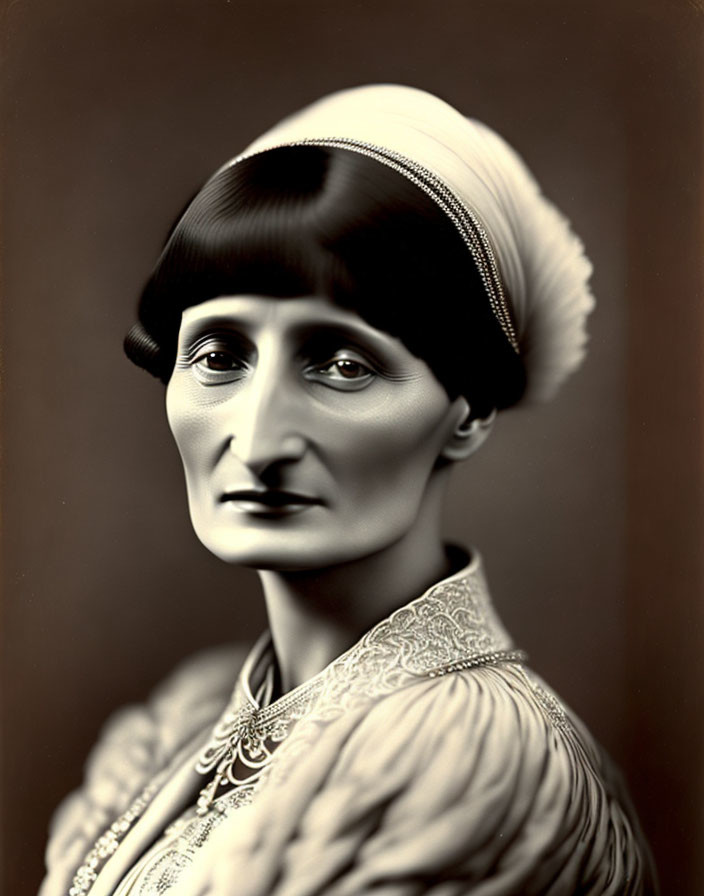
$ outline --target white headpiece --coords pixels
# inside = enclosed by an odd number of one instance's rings
[[[277,146],[309,144],[341,147],[362,153],[398,170],[429,194],[453,220],[473,257],[483,279],[495,315],[507,338],[524,361],[527,375],[526,398],[547,399],[583,359],[586,339],[585,319],[595,303],[588,286],[591,265],[567,221],[543,195],[524,163],[500,136],[480,122],[468,119],[437,97],[418,89],[395,85],[370,85],[331,94],[287,118],[260,137],[228,165]]]

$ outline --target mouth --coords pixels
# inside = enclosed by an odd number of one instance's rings
[[[270,516],[297,513],[313,506],[320,505],[321,501],[315,498],[298,493],[280,490],[239,490],[224,493],[220,499],[221,503],[231,504],[235,509],[242,513]]]

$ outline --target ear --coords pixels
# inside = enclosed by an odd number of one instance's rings
[[[459,404],[458,421],[440,456],[445,459],[451,461],[458,461],[466,459],[480,447],[488,437],[492,429],[496,415],[496,408],[487,416],[483,418],[476,417],[472,419],[470,406],[463,396],[456,400]]]

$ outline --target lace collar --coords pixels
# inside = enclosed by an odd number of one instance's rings
[[[202,792],[198,810],[203,814],[233,786],[253,787],[271,760],[274,749],[287,737],[294,724],[304,719],[329,721],[368,700],[378,698],[421,679],[490,663],[524,660],[523,652],[517,651],[492,606],[480,558],[476,552],[461,570],[441,581],[373,627],[358,642],[311,679],[271,703],[262,700],[252,679],[265,668],[272,649],[268,632],[259,639],[246,660],[229,703],[197,761],[196,771],[211,779]]]

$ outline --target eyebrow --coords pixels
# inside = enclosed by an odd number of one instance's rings
[[[370,350],[386,353],[393,350],[397,337],[381,332],[377,334],[371,326],[363,324],[359,325],[350,322],[333,320],[323,317],[314,319],[306,318],[291,323],[288,328],[288,334],[302,343],[314,340],[329,341],[342,340]],[[256,346],[256,331],[259,327],[259,322],[243,316],[220,314],[213,314],[185,324],[184,328],[179,335],[179,347],[188,346],[201,337],[211,333],[220,333],[246,339]]]
[[[202,342],[211,337],[221,336],[229,341],[235,341],[241,344],[243,348],[252,349],[254,345],[248,336],[246,330],[237,325],[230,319],[215,316],[211,318],[203,318],[184,325],[179,331],[177,339],[177,351],[181,353],[190,353]]]
[[[292,328],[292,332],[302,345],[315,344],[327,345],[328,343],[345,342],[364,350],[386,355],[395,347],[389,343],[393,338],[388,334],[378,335],[372,330],[343,322],[323,321],[317,322],[305,321],[299,326]]]

